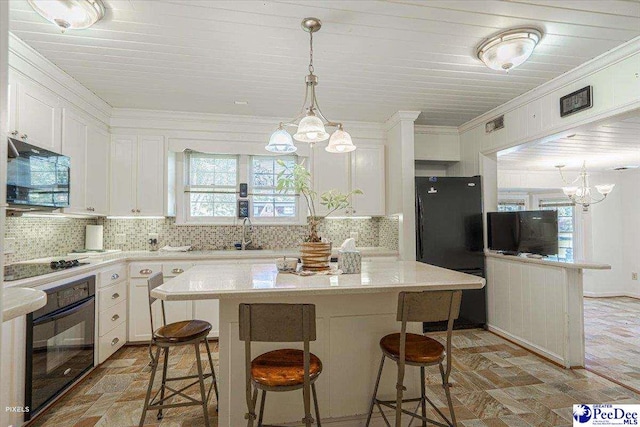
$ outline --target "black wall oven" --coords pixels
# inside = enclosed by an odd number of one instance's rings
[[[45,291],[47,295],[47,304],[42,308],[27,316],[26,370],[25,405],[29,407],[29,412],[25,413],[25,420],[30,420],[44,407],[69,387],[80,377],[94,366],[95,298],[95,275],[59,286]]]

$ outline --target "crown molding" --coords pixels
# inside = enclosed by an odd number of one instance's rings
[[[421,111],[400,110],[393,114],[384,124],[386,130],[390,129],[399,123],[405,121],[409,121],[413,124],[418,117],[421,113]]]
[[[454,126],[443,126],[421,125],[415,125],[414,127],[415,133],[424,134],[438,134],[443,135],[441,134],[454,135],[459,135],[458,127]]]
[[[640,37],[636,37],[588,61],[565,73],[497,107],[463,124],[458,127],[459,132],[463,133],[496,117],[504,114],[530,102],[571,84],[577,80],[586,77],[640,52]]]

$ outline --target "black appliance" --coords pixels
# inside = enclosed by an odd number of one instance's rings
[[[556,211],[549,211],[540,210],[536,211],[494,212],[487,213],[488,237],[488,248],[508,254],[530,253],[541,255],[556,255],[558,251],[558,220]]]
[[[421,262],[485,278],[484,246],[482,208],[481,176],[472,177],[416,177],[416,259]],[[486,288],[463,291],[460,315],[454,324],[455,329],[485,327],[487,318],[486,307]],[[446,330],[446,322],[424,323],[424,331]]]
[[[11,207],[29,210],[29,208],[46,209],[55,209],[69,206],[70,184],[70,158],[29,144],[17,139],[9,138],[8,143],[9,147],[7,169],[7,202]]]
[[[10,264],[4,266],[4,281],[14,281],[56,272],[63,269],[67,269],[89,264],[89,263],[76,260],[62,260],[58,261],[53,261],[49,263],[28,263]]]
[[[59,286],[45,291],[47,295],[47,304],[42,308],[27,316],[25,403],[31,410],[25,414],[25,421],[29,420],[94,366],[95,290],[95,275]]]

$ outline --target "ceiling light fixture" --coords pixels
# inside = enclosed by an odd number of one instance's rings
[[[68,29],[85,29],[90,27],[104,17],[105,13],[105,7],[101,0],[26,0],[36,12],[49,21],[57,25],[63,33]]]
[[[561,188],[564,193],[573,203],[582,205],[584,213],[588,211],[590,205],[602,202],[613,189],[616,184],[607,184],[595,185],[596,190],[603,197],[599,199],[594,198],[589,183],[588,178],[589,176],[586,170],[586,162],[584,162],[580,174],[572,182],[568,182],[563,176],[562,169],[566,165],[557,165],[561,178],[565,184],[569,185]],[[578,181],[580,181],[580,186],[574,186]]]
[[[306,86],[305,97],[302,108],[297,116],[289,122],[281,123],[276,131],[272,134],[269,144],[265,147],[267,151],[278,153],[290,153],[296,150],[290,135],[284,127],[298,127],[292,139],[302,142],[306,142],[313,146],[316,142],[320,142],[329,139],[329,143],[325,150],[332,153],[346,153],[356,149],[349,134],[344,130],[342,123],[330,121],[323,114],[318,105],[315,88],[318,83],[318,77],[314,74],[313,57],[313,33],[319,31],[322,24],[318,18],[303,18],[302,27],[310,36],[310,59],[308,68],[309,72],[305,79]],[[333,134],[327,133],[325,126],[338,128]]]
[[[512,69],[517,67],[526,61],[531,55],[538,44],[542,37],[542,32],[534,28],[519,28],[506,31],[488,39],[479,46],[477,50],[477,57],[488,67],[498,71],[503,70],[507,72]]]

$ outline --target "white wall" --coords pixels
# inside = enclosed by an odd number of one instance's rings
[[[440,164],[432,162],[415,161],[415,177],[426,177],[435,176],[442,177],[447,175],[448,165]]]

